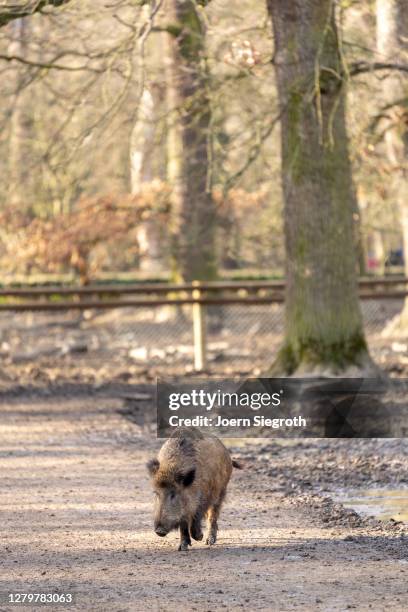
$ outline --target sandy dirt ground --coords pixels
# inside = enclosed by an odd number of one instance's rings
[[[5,592],[74,592],[76,601],[71,609],[119,612],[123,610],[209,611],[226,610],[324,610],[408,610],[408,541],[405,524],[365,519],[333,502],[328,492],[331,483],[362,478],[367,482],[405,482],[408,459],[394,441],[304,441],[281,447],[276,442],[235,445],[232,451],[244,464],[245,470],[234,472],[220,522],[219,540],[213,548],[197,542],[187,553],[177,551],[177,534],[160,539],[152,531],[152,497],[144,463],[160,446],[146,413],[153,407],[142,400],[138,411],[126,410],[126,399],[113,397],[61,394],[57,396],[1,396],[0,449],[0,589],[3,599],[0,610],[15,609],[4,602]]]

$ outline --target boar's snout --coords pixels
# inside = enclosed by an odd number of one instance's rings
[[[168,532],[163,525],[159,524],[158,524],[156,525],[155,526],[155,532],[158,536],[162,537],[166,536]]]

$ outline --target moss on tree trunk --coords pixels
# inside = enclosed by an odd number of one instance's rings
[[[275,64],[281,112],[282,180],[284,198],[285,236],[287,260],[286,273],[286,326],[283,346],[270,373],[292,373],[322,370],[331,373],[342,373],[351,367],[366,368],[369,361],[359,302],[356,272],[357,268],[353,214],[356,204],[351,172],[345,123],[345,86],[332,0],[269,0],[268,5],[273,23],[275,46]]]

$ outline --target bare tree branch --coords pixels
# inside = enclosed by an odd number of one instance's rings
[[[4,61],[9,62],[15,61],[28,66],[44,69],[55,69],[69,71],[79,71],[86,70],[94,72],[103,72],[102,69],[91,68],[88,66],[77,66],[77,67],[60,64],[53,60],[49,62],[44,62],[32,61],[20,56],[14,55],[6,55],[0,54],[0,60]]]
[[[21,5],[12,5],[0,7],[0,27],[3,27],[12,21],[18,19],[32,15],[41,11],[47,7],[58,7],[67,3],[71,0],[36,0],[34,1],[30,0]]]
[[[383,62],[371,62],[362,61],[351,64],[349,72],[350,76],[355,76],[359,74],[376,71],[389,70],[394,70],[402,72],[408,72],[408,65],[404,64]]]

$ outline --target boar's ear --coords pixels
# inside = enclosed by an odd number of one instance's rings
[[[148,461],[146,465],[148,471],[151,476],[154,476],[158,470],[160,465],[158,459],[154,458]]]
[[[181,473],[177,475],[176,480],[178,483],[183,485],[183,487],[188,487],[193,484],[195,476],[195,468],[192,469],[185,473]]]

